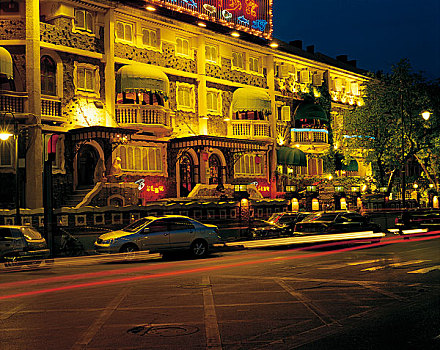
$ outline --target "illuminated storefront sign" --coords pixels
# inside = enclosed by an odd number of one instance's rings
[[[138,185],[139,197],[145,201],[149,201],[161,199],[166,197],[166,183],[164,179],[160,177],[154,177],[150,178],[142,178],[134,182]]]
[[[254,35],[263,37],[268,39],[272,38],[273,27],[272,20],[272,8],[273,0],[149,0],[150,3],[176,11],[190,14],[204,20],[208,20],[232,28],[247,32]]]

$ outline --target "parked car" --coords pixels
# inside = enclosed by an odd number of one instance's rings
[[[155,252],[166,253],[174,251],[189,251],[194,257],[203,257],[207,255],[214,244],[221,243],[218,227],[214,225],[201,223],[189,217],[176,215],[165,215],[158,217],[144,217],[134,222],[123,229],[106,233],[100,236],[95,243],[95,250],[99,253],[133,252],[140,250],[147,250],[151,253]]]
[[[400,231],[404,230],[425,229],[429,231],[436,230],[440,229],[440,211],[404,211],[400,216],[396,218],[395,222],[396,226]]]
[[[37,230],[29,226],[23,226],[5,225],[0,227],[0,261],[5,262],[13,262],[23,260],[37,260],[49,257],[50,253],[45,240]]]
[[[379,225],[374,223],[367,217],[355,212],[343,211],[323,212],[317,212],[308,216],[296,224],[294,230],[294,235],[299,236],[321,234],[344,233],[369,231],[378,232],[386,232]]]
[[[268,238],[285,236],[289,236],[293,234],[294,230],[295,224],[311,214],[310,212],[279,212],[277,213],[273,213],[268,220],[255,220],[251,223],[250,232],[252,238]]]

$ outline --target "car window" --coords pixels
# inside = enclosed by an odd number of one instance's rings
[[[11,233],[9,228],[0,228],[0,241],[10,240],[11,238]]]
[[[26,228],[22,228],[21,231],[24,237],[28,240],[41,240],[42,238],[42,237],[40,233],[34,229],[29,227],[24,227]]]
[[[344,221],[345,222],[364,222],[365,220],[365,219],[362,215],[354,213],[347,213],[340,216]]]
[[[339,214],[337,213],[316,213],[318,214],[314,214],[310,215],[305,219],[302,221],[333,221],[336,217]]]
[[[183,230],[190,230],[194,229],[194,225],[190,221],[183,219],[174,220],[176,219],[172,220],[170,220],[168,224],[169,224],[169,229],[170,231]]]
[[[147,226],[149,230],[148,229],[148,233],[163,232],[167,232],[168,230],[168,225],[166,221],[162,220],[158,220],[154,221]]]
[[[286,214],[287,215],[283,215],[278,221],[278,223],[288,223],[294,221],[296,218],[296,214],[292,215]]]
[[[134,222],[127,226],[123,229],[121,230],[128,232],[135,232],[144,225],[152,221],[151,219],[147,218],[142,218]]]

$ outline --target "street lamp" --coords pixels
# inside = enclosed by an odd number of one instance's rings
[[[14,130],[12,135],[8,130],[4,130],[0,131],[0,140],[6,141],[12,136],[14,139],[14,157],[15,179],[15,195],[16,215],[15,224],[20,226],[20,207],[19,194],[20,196],[19,189],[19,173],[18,150],[18,143],[19,133],[18,122],[15,118],[13,112],[8,112],[11,114],[14,124]]]

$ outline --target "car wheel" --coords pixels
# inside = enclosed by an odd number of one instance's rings
[[[206,241],[202,240],[196,240],[191,244],[190,251],[192,255],[193,256],[197,258],[205,257],[208,253],[208,245]]]
[[[124,244],[120,249],[120,253],[125,253],[126,255],[126,259],[133,259],[136,253],[139,249],[136,245],[132,244]]]

